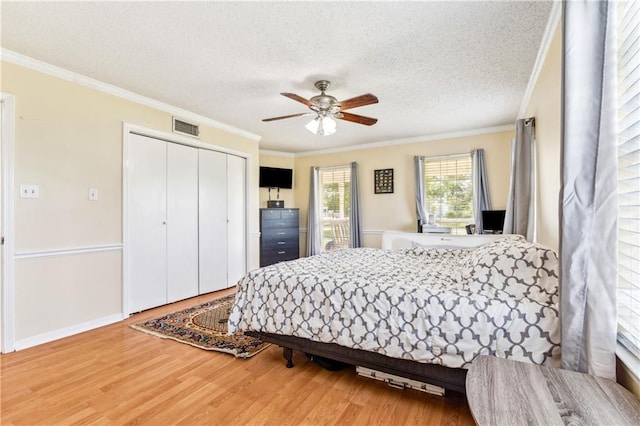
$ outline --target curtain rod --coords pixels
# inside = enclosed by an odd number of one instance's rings
[[[316,166],[321,170],[327,170],[340,169],[349,168],[350,170],[350,163],[345,165],[328,166],[324,167],[320,166]]]
[[[458,154],[454,154],[439,156],[429,157],[425,157],[425,160],[429,160],[432,161],[436,160],[453,158],[469,156],[472,154],[470,153],[460,153]]]

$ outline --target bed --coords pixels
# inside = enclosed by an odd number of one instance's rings
[[[288,368],[292,366],[292,350],[298,351],[438,386],[463,393],[467,368],[477,355],[491,355],[555,367],[559,366],[560,340],[558,305],[558,261],[555,252],[515,236],[450,236],[384,232],[381,249],[364,248],[338,250],[252,270],[239,282],[234,305],[229,318],[229,332],[241,332],[283,346]]]

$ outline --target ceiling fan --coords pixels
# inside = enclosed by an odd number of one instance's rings
[[[306,105],[312,112],[307,112],[263,119],[262,121],[266,122],[303,116],[315,115],[316,117],[306,125],[306,128],[315,134],[327,136],[335,132],[335,119],[339,119],[365,125],[370,126],[376,123],[378,119],[363,116],[346,112],[346,110],[367,105],[378,103],[378,98],[374,95],[369,93],[352,98],[343,101],[339,101],[334,97],[325,93],[331,83],[326,80],[320,80],[315,83],[315,87],[322,93],[313,97],[308,100],[302,97],[292,93],[280,93],[284,96]]]

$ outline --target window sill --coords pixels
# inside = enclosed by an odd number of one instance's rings
[[[616,355],[620,362],[625,366],[629,373],[633,376],[632,379],[638,384],[640,384],[640,359],[622,345],[617,343],[616,351]]]

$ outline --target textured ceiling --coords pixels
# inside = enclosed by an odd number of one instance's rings
[[[261,136],[260,149],[294,152],[320,150],[359,144],[388,141],[512,124],[517,116],[551,10],[552,2],[139,2],[1,2],[2,47],[39,60],[187,110]],[[304,128],[309,116],[265,123],[260,119],[308,111],[305,106],[278,94],[290,91],[308,99],[318,93],[312,84],[319,79],[329,79],[333,84],[327,92],[341,100],[370,92],[379,97],[379,104],[354,109],[349,112],[377,118],[379,123],[370,127],[339,120],[336,134],[326,137],[313,135]]]

